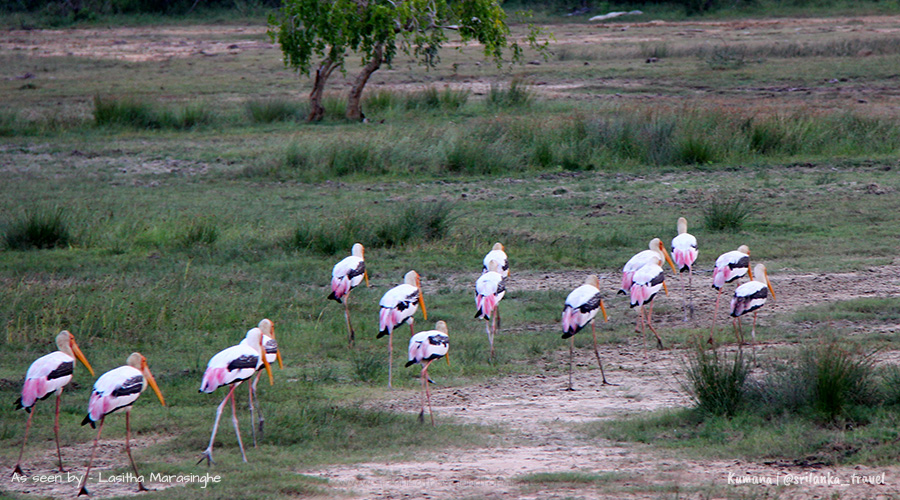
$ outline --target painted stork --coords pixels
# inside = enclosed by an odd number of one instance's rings
[[[99,421],[98,432],[93,445],[91,455],[87,469],[82,479],[78,495],[89,495],[86,484],[106,416],[124,407],[126,414],[126,440],[125,449],[135,473],[135,477],[140,477],[130,450],[130,417],[131,407],[143,391],[149,385],[156,394],[161,404],[165,407],[165,400],[148,366],[146,358],[139,353],[135,352],[128,357],[125,365],[107,372],[99,377],[93,387],[88,406],[88,412],[81,425],[90,424],[92,428],[96,427],[95,422]],[[148,491],[139,479],[138,484],[138,491]]]
[[[633,283],[633,275],[644,265],[648,263],[656,263],[661,265],[664,260],[669,263],[673,270],[673,273],[677,273],[675,266],[662,242],[659,238],[654,238],[649,243],[649,249],[636,254],[629,259],[623,268],[621,287],[618,294],[629,294]]]
[[[714,342],[713,336],[717,319],[720,298],[724,285],[750,273],[750,280],[754,279],[750,271],[750,251],[748,245],[741,245],[737,250],[724,253],[717,258],[715,264],[712,287],[718,290],[714,311],[714,316],[710,333],[709,344]]]
[[[735,330],[738,338],[739,346],[744,343],[741,328],[741,316],[753,311],[753,326],[751,332],[752,341],[755,346],[755,331],[757,310],[764,305],[770,292],[773,302],[775,298],[775,293],[767,276],[766,267],[761,263],[754,266],[753,281],[740,285],[735,291],[730,306],[730,315],[734,318]]]
[[[652,325],[652,301],[660,289],[667,291],[664,280],[664,270],[658,263],[647,263],[635,272],[633,276],[633,282],[630,292],[630,304],[631,308],[640,307],[639,316],[641,337],[644,338],[644,305],[650,304],[649,310],[646,316],[646,323],[657,339],[657,347],[663,350],[663,344],[661,338],[656,330]]]
[[[389,289],[380,300],[379,331],[377,339],[387,335],[389,339],[389,388],[392,387],[392,361],[393,357],[392,338],[392,333],[394,329],[405,323],[409,324],[411,336],[415,334],[414,329],[414,314],[421,304],[423,315],[423,319],[427,321],[427,313],[422,292],[420,276],[416,271],[412,270],[405,274],[404,283]]]
[[[27,371],[20,398],[15,403],[17,409],[24,408],[28,414],[22,446],[13,474],[24,475],[20,465],[27,440],[33,414],[33,407],[37,400],[45,399],[55,392],[57,396],[55,413],[54,430],[58,455],[58,466],[59,472],[65,472],[62,465],[61,454],[59,442],[59,422],[60,400],[63,389],[72,379],[76,359],[82,363],[93,376],[94,371],[79,348],[74,337],[70,332],[63,330],[57,336],[55,340],[59,350],[43,356],[32,363]]]
[[[267,362],[271,365],[277,361],[280,369],[283,369],[283,362],[275,335],[274,330],[274,323],[268,319],[264,319],[259,322],[258,327],[262,333],[262,343],[266,353]],[[264,422],[264,417],[261,411],[257,395],[257,385],[264,369],[262,363],[259,367],[248,392],[250,396],[251,426],[251,430],[254,446],[257,447],[257,440],[255,428],[253,422],[255,420],[254,412],[258,413],[258,432],[261,440],[263,434]]]
[[[491,251],[484,256],[483,263],[483,269],[482,273],[486,273],[489,272],[489,263],[494,260],[498,265],[498,271],[504,278],[509,276],[509,266],[508,257],[502,244],[498,242],[493,245],[493,246]]]
[[[690,306],[686,305],[685,301],[684,284],[683,279],[680,280],[682,285],[683,311],[684,315],[683,321],[688,321],[688,311],[690,311],[690,316],[693,320],[692,277],[692,267],[698,256],[698,250],[697,241],[695,237],[687,232],[687,221],[684,217],[680,217],[677,222],[677,227],[678,235],[671,241],[672,256],[679,273],[688,272],[689,276],[689,281],[688,288],[690,295]]]
[[[606,323],[608,319],[599,288],[599,280],[597,275],[591,274],[586,278],[585,283],[572,291],[565,300],[565,304],[562,314],[562,321],[563,339],[570,338],[569,385],[567,390],[572,391],[572,368],[574,352],[574,336],[590,322],[592,329],[594,350],[601,372],[603,385],[612,385],[607,382],[597,346],[594,318],[600,310]]]
[[[427,372],[432,361],[447,356],[449,347],[448,327],[444,321],[438,321],[435,325],[435,329],[417,333],[410,339],[406,367],[416,364],[422,364],[421,377],[424,395],[421,410],[419,416],[419,421],[424,423],[424,411],[427,400],[432,425],[435,425],[430,402],[429,378]],[[447,362],[449,367],[449,356]]]
[[[493,342],[495,334],[499,328],[498,314],[497,314],[499,302],[505,296],[506,290],[506,280],[498,271],[499,267],[497,261],[493,260],[489,262],[489,270],[477,279],[475,287],[475,295],[476,309],[475,318],[483,317],[487,321],[486,328],[490,346],[490,358],[493,359],[494,351],[494,346]]]
[[[212,449],[222,411],[227,401],[231,398],[232,404],[232,420],[241,452],[243,461],[247,462],[239,430],[234,397],[235,390],[241,382],[250,378],[254,375],[262,364],[268,373],[270,384],[274,384],[268,358],[263,353],[263,334],[259,328],[253,328],[247,332],[246,336],[239,344],[223,350],[212,357],[208,363],[199,391],[209,393],[222,386],[231,385],[231,389],[217,408],[216,417],[209,444],[202,454],[198,464],[206,458],[208,465],[214,463],[212,456]]]
[[[365,279],[367,288],[369,283],[365,265],[363,244],[355,243],[351,250],[351,255],[338,262],[333,268],[331,286],[332,291],[328,298],[343,304],[345,309],[345,316],[349,334],[349,346],[353,347],[355,335],[350,319],[348,300],[349,292]]]

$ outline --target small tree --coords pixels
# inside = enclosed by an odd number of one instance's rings
[[[315,65],[313,86],[310,96],[309,122],[321,120],[324,114],[322,98],[327,80],[335,69],[344,70],[345,59],[350,52],[360,54],[363,67],[354,80],[349,93],[346,115],[349,120],[362,120],[361,95],[371,75],[384,64],[390,64],[398,51],[414,57],[429,67],[437,64],[439,50],[447,40],[448,29],[457,31],[463,43],[477,41],[483,45],[485,55],[501,64],[503,50],[509,48],[512,61],[519,61],[523,52],[517,42],[509,40],[510,31],[505,22],[506,17],[497,0],[283,0],[282,8],[269,19],[269,36],[282,47],[285,65],[308,75]],[[527,38],[529,44],[542,50],[537,41],[539,30],[532,27]]]

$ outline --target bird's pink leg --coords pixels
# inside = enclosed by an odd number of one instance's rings
[[[661,338],[656,330],[652,325],[651,319],[652,309],[652,300],[651,303],[651,310],[648,314],[647,321],[647,325],[652,332],[653,332],[657,339],[659,350],[664,348]]]
[[[486,323],[486,329],[489,341],[490,347],[490,360],[493,360],[494,354],[493,331],[493,315]]]
[[[390,390],[392,387],[392,360],[393,356],[392,335],[392,328],[389,331],[389,341],[388,339],[389,345],[389,380],[388,385]],[[412,333],[412,326],[410,323],[410,329]]]
[[[243,445],[240,433],[239,428],[238,420],[236,416],[236,406],[234,394],[234,389],[241,383],[239,382],[234,385],[230,394],[232,405],[232,420],[235,430],[241,453],[243,462],[247,462]]]
[[[640,326],[640,332],[642,340],[642,347],[646,352],[646,338],[644,330],[644,320],[643,305],[639,305],[639,318],[638,322]]]
[[[601,370],[602,380],[602,385],[614,385],[607,382],[601,360],[599,355],[599,351],[597,345],[597,341],[595,329],[595,323],[592,319],[591,323],[592,327],[593,343],[595,354],[598,361],[598,364]]]
[[[733,328],[738,344],[739,351],[743,343],[742,333],[741,328],[741,322],[739,316],[732,319],[733,324]]]
[[[80,488],[77,496],[86,495],[90,495],[86,487],[86,483],[89,477],[89,475],[92,464],[94,458],[97,445],[102,432],[103,425],[105,421],[105,414],[101,419],[98,430],[98,433],[96,437],[93,445],[89,462],[87,469],[82,479]]]
[[[259,417],[259,428],[260,440],[262,437],[263,425],[264,419],[261,412],[261,408],[255,408],[254,404],[254,400],[256,400],[256,406],[258,406],[258,397],[256,396],[256,392],[258,381],[263,371],[258,371],[254,379],[250,385],[249,396],[249,408],[251,412],[251,432],[254,448],[257,448],[257,441],[255,421],[256,421],[255,413],[258,409]]]
[[[58,455],[58,469],[60,473],[65,472],[62,465],[61,453],[59,441],[59,421],[60,401],[63,388],[64,387],[60,387],[57,392],[55,415],[54,430],[56,442],[57,451]]]
[[[753,324],[751,332],[752,343],[755,348],[756,341],[755,338],[755,331],[757,315],[757,311],[754,311],[753,316]]]
[[[694,309],[692,293],[692,266],[689,270],[689,281],[688,285],[689,293],[688,291],[689,297],[689,303],[690,319],[693,320]]]
[[[216,416],[209,444],[206,450],[201,453],[201,457],[197,464],[200,464],[205,458],[209,465],[214,462],[212,455],[213,444],[217,431],[220,419],[224,406],[233,393],[235,385],[232,388],[217,408]]]
[[[573,363],[574,351],[574,335],[569,338],[570,342],[570,348],[569,371],[569,383],[567,391],[574,391],[572,380]]]
[[[426,361],[426,363],[422,371],[423,379],[425,387],[425,392],[431,420],[432,425],[435,426],[433,415],[433,411],[431,406],[430,399],[429,379],[427,374],[427,370],[433,360]],[[424,414],[424,406],[422,412]]]
[[[345,318],[349,333],[349,346],[351,349],[354,345],[355,337],[355,333],[352,326],[350,318],[349,307],[348,303],[349,295],[349,291],[347,295],[344,296],[343,300],[345,307]]]
[[[24,476],[24,474],[20,466],[26,443],[31,424],[32,419],[35,409],[33,405],[28,413],[28,417],[26,423],[26,427],[22,446],[20,452],[19,457],[14,468],[13,476],[17,475]]]
[[[714,337],[715,326],[717,318],[717,314],[719,306],[719,300],[722,292],[722,288],[719,288],[717,296],[714,310],[714,314],[711,328],[710,332],[709,343],[712,344],[714,343]]]
[[[683,319],[683,323],[688,321],[686,301],[685,286],[683,278],[680,274],[679,276],[679,281],[681,282],[682,298]]]
[[[131,407],[126,408],[126,445],[125,449],[135,473],[135,477],[140,477],[131,453],[130,446],[130,415]],[[138,491],[149,491],[144,486],[140,480],[138,482]]]

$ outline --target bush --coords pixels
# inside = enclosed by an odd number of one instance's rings
[[[736,232],[740,230],[745,222],[751,214],[751,207],[747,206],[741,198],[728,198],[724,199],[716,198],[712,198],[707,204],[704,209],[703,218],[705,228],[712,231],[729,231]]]
[[[813,409],[819,414],[830,420],[845,416],[847,408],[853,404],[863,404],[872,401],[874,392],[872,363],[869,359],[855,355],[833,343],[805,352],[801,366],[811,392],[810,402]]]
[[[501,86],[492,84],[487,97],[487,103],[489,107],[503,108],[520,107],[525,107],[530,105],[534,99],[534,94],[522,80],[514,77],[506,90]]]
[[[686,370],[687,382],[686,388],[700,411],[711,415],[734,416],[742,406],[747,395],[746,386],[750,369],[749,364],[744,358],[740,350],[735,353],[733,360],[729,361],[727,355],[715,349],[707,349],[701,345],[696,348]]]
[[[11,223],[6,229],[4,236],[5,245],[9,248],[15,250],[60,248],[68,246],[71,242],[72,238],[68,227],[67,218],[62,207],[54,210],[40,209],[29,211],[20,219]]]

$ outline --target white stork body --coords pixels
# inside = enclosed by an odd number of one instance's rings
[[[740,317],[748,313],[753,312],[753,326],[751,332],[752,341],[755,345],[755,330],[757,310],[764,306],[766,302],[770,292],[774,301],[775,294],[768,279],[766,269],[763,264],[756,264],[754,271],[754,280],[740,285],[735,291],[730,306],[730,315],[734,318],[739,344],[743,344],[743,339],[740,327],[741,322]]]
[[[663,345],[662,341],[658,333],[652,325],[652,301],[656,295],[660,290],[665,288],[664,277],[664,272],[661,266],[655,263],[648,263],[641,267],[633,276],[633,283],[630,292],[630,304],[631,308],[640,307],[640,319],[642,338],[643,336],[644,314],[644,304],[650,304],[650,308],[646,318],[647,325],[657,338],[658,344],[658,348],[662,349]]]
[[[423,423],[425,405],[427,400],[432,424],[435,425],[430,403],[429,378],[427,372],[429,366],[435,360],[447,356],[449,348],[449,342],[448,329],[446,323],[438,320],[434,329],[417,333],[411,338],[409,343],[407,367],[417,364],[422,364],[421,378],[425,396],[418,420]]]
[[[713,280],[712,287],[718,290],[709,341],[711,343],[714,341],[713,336],[717,319],[720,297],[725,284],[736,280],[749,273],[750,259],[750,249],[745,245],[741,245],[737,250],[727,252],[719,256],[716,260],[713,276]],[[750,276],[752,280],[752,273]]]
[[[483,262],[483,273],[488,273],[490,269],[489,265],[491,261],[497,262],[497,272],[501,274],[501,276],[505,278],[509,276],[509,264],[508,257],[502,244],[498,242],[493,245],[491,252],[485,255]]]
[[[475,289],[475,295],[476,309],[475,318],[483,318],[487,320],[486,327],[486,331],[488,335],[490,347],[490,357],[493,358],[494,349],[493,342],[494,336],[499,328],[499,316],[498,307],[499,303],[505,295],[506,291],[506,280],[498,271],[498,265],[496,261],[489,261],[489,271],[483,274],[476,280]]]
[[[263,334],[259,328],[254,328],[248,331],[244,339],[237,345],[222,350],[211,358],[203,377],[199,391],[209,393],[222,386],[229,385],[233,386],[218,407],[210,441],[207,448],[201,455],[199,463],[205,459],[212,464],[212,449],[222,411],[227,401],[231,398],[232,404],[232,420],[241,452],[243,461],[247,461],[243,447],[236,415],[236,405],[234,399],[234,393],[236,388],[241,382],[250,378],[256,373],[260,366],[264,366],[268,372],[272,384],[271,371],[266,356],[262,355],[263,349],[262,344]]]
[[[45,399],[55,392],[57,396],[54,429],[58,454],[58,466],[59,472],[63,472],[59,442],[59,419],[60,399],[64,388],[73,378],[74,368],[76,359],[84,364],[93,376],[93,370],[80,350],[72,334],[64,330],[57,335],[56,342],[59,350],[43,356],[34,361],[27,371],[20,398],[16,402],[16,409],[24,408],[28,415],[24,437],[18,460],[14,468],[14,474],[24,475],[20,465],[33,415],[33,407],[36,401]]]
[[[649,243],[649,249],[636,254],[623,266],[621,287],[619,291],[620,294],[629,294],[633,283],[633,275],[642,267],[646,264],[653,263],[661,265],[664,260],[670,264],[675,272],[675,267],[664,246],[659,238],[654,238]]]
[[[602,311],[604,320],[607,321],[606,311],[599,288],[599,280],[597,275],[589,275],[583,284],[572,291],[567,297],[562,314],[562,321],[563,339],[570,338],[569,386],[567,390],[573,390],[572,383],[572,361],[574,354],[574,335],[591,322],[594,345],[594,349],[601,371],[603,385],[611,385],[605,380],[605,375],[597,346],[595,328],[593,321],[599,311]]]
[[[683,303],[684,321],[688,321],[688,309],[692,319],[693,315],[692,286],[692,267],[698,256],[698,247],[696,238],[687,231],[687,222],[684,217],[680,217],[677,222],[678,235],[671,241],[672,255],[676,267],[680,273],[687,271],[689,275],[689,289],[691,294],[690,303],[690,307],[686,306],[684,299],[684,284],[682,278],[682,289]]]
[[[358,285],[365,279],[366,284],[368,287],[368,278],[365,266],[364,253],[364,249],[363,245],[359,243],[355,243],[351,250],[351,255],[343,259],[334,266],[332,272],[331,289],[332,291],[328,298],[334,300],[343,304],[345,308],[345,316],[349,334],[349,346],[353,346],[355,334],[350,320],[349,311],[349,307],[347,301],[349,292]]]
[[[259,322],[258,327],[262,334],[262,345],[266,355],[266,360],[270,366],[277,361],[280,369],[283,369],[283,363],[274,331],[274,323],[268,319],[264,319]],[[258,432],[261,440],[264,429],[264,417],[261,410],[256,392],[259,379],[263,373],[264,364],[260,363],[255,376],[248,392],[250,397],[250,401],[249,405],[251,413],[251,432],[255,448],[257,445],[257,434],[253,422],[255,420],[254,413],[258,414]]]
[[[394,287],[387,291],[380,301],[379,324],[379,331],[378,338],[389,335],[389,387],[392,387],[392,360],[393,356],[392,339],[392,333],[394,329],[405,323],[409,323],[411,336],[414,335],[414,314],[421,304],[423,312],[423,318],[427,321],[427,314],[421,288],[420,276],[413,270],[407,273],[404,278],[404,283]]]
[[[99,420],[99,428],[93,447],[87,470],[82,480],[78,495],[88,495],[86,484],[106,416],[122,408],[126,409],[126,450],[136,477],[140,477],[130,451],[130,417],[131,407],[148,385],[153,389],[163,406],[165,406],[165,401],[147,364],[146,358],[139,353],[134,352],[128,357],[125,365],[116,368],[100,376],[94,384],[88,405],[88,413],[82,421],[82,425],[90,424],[93,429]],[[147,491],[140,480],[138,481],[138,491]]]

